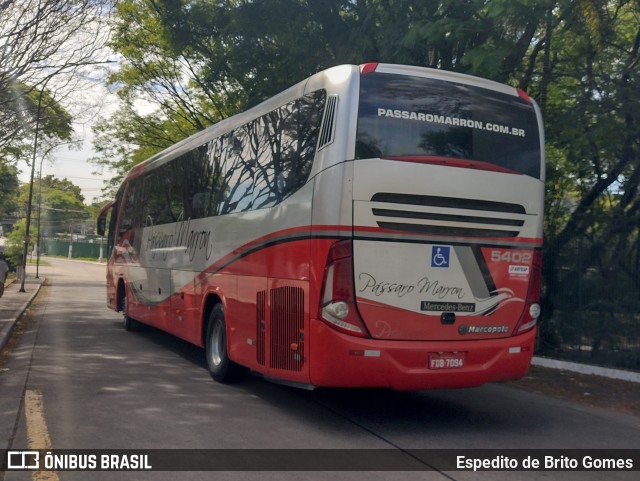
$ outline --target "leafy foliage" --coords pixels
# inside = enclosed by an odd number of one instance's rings
[[[35,238],[37,234],[36,220],[38,209],[41,209],[41,236],[54,236],[60,233],[66,233],[77,224],[85,221],[88,216],[87,207],[83,204],[84,199],[81,193],[80,188],[67,179],[58,179],[52,176],[46,176],[42,180],[40,199],[38,196],[38,185],[34,194],[34,213],[32,219],[32,231],[30,228],[30,237]],[[24,184],[20,189],[19,204],[26,210],[28,198],[28,185]]]
[[[546,321],[543,336],[551,349],[561,345],[566,334],[558,326],[577,325],[577,299],[589,297],[589,304],[580,303],[585,319],[599,319],[613,330],[638,329],[639,319],[628,321],[640,295],[640,98],[640,5],[637,0],[396,0],[236,0],[221,2],[212,0],[122,0],[117,3],[112,48],[122,55],[122,69],[110,79],[124,101],[124,107],[103,122],[97,132],[98,164],[109,165],[122,175],[133,165],[194,132],[257,103],[317,71],[336,64],[375,61],[411,64],[475,74],[526,89],[538,102],[544,114],[547,138],[547,184],[545,234]],[[605,342],[592,321],[591,347],[596,353]],[[155,109],[142,115],[136,107],[143,101]],[[617,307],[625,315],[608,315]],[[579,286],[573,279],[584,279]]]
[[[103,44],[105,30],[101,28],[106,0],[11,0],[0,3],[0,164],[28,159],[28,147],[32,143],[37,118],[40,132],[49,139],[69,140],[72,131],[71,117],[61,102],[73,93],[73,100],[78,101],[77,88],[85,74],[84,67],[100,62],[96,54]]]
[[[26,219],[20,219],[13,227],[12,231],[8,234],[8,242],[5,248],[4,254],[10,261],[14,265],[22,265],[21,259],[23,254],[23,249],[26,230]]]
[[[18,177],[17,170],[14,166],[4,165],[0,163],[0,220],[2,220],[14,212],[16,205],[15,192],[18,188]]]

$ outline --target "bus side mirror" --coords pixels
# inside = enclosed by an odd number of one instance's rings
[[[106,227],[106,216],[103,216],[98,218],[97,223],[97,231],[98,235],[103,236],[105,235]]]
[[[103,206],[100,211],[97,218],[97,231],[98,235],[103,236],[105,235],[107,225],[106,224],[107,217],[115,203],[115,201],[111,201]]]

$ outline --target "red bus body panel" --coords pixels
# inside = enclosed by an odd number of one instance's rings
[[[445,343],[436,341],[385,341],[355,338],[335,331],[322,322],[314,319],[311,323],[310,348],[313,353],[310,381],[314,386],[355,387],[384,387],[400,390],[442,389],[478,386],[490,382],[519,379],[528,372],[533,351],[536,333],[535,329],[516,337],[501,339],[458,341]],[[429,354],[443,352],[463,352],[467,354],[465,367],[458,369],[429,370]]]

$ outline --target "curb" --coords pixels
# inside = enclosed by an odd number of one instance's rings
[[[630,371],[608,368],[553,359],[537,357],[533,357],[531,364],[537,366],[574,372],[589,375],[593,375],[630,382],[640,383],[640,373]]]
[[[21,305],[16,308],[16,316],[7,323],[0,331],[0,352],[8,342],[14,329],[16,322],[29,306],[38,293],[46,279],[42,277],[42,280],[36,284],[32,284],[34,288],[29,294],[27,298],[24,299]]]

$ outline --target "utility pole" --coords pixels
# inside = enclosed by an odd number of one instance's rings
[[[42,97],[48,82],[53,76],[49,76],[45,81],[39,94],[37,108],[32,161],[29,187],[28,204],[27,209],[26,226],[24,242],[22,265],[23,273],[19,292],[24,293],[25,291],[26,268],[28,248],[29,244],[32,203],[33,190],[35,167],[39,130]]]

